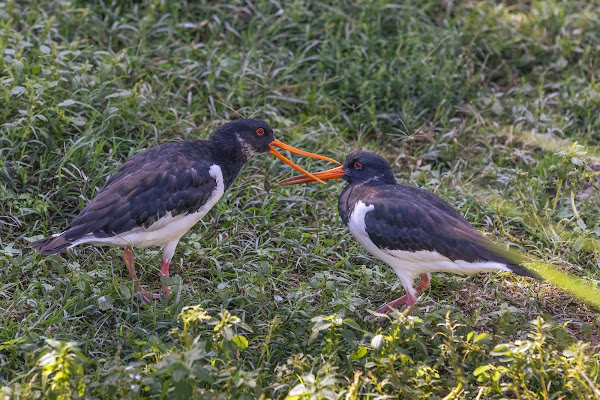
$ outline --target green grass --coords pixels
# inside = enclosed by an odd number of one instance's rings
[[[362,148],[380,153],[391,163],[400,182],[424,187],[445,198],[489,238],[531,258],[547,262],[598,289],[600,284],[600,133],[600,88],[598,84],[600,8],[585,1],[533,1],[526,4],[490,1],[310,1],[101,2],[24,0],[0,2],[0,382],[3,398],[244,398],[563,399],[587,399],[600,397],[599,311],[549,284],[503,273],[466,276],[437,274],[408,319],[396,313],[388,324],[371,321],[369,312],[403,292],[391,269],[362,250],[337,217],[336,200],[343,183],[279,188],[275,183],[293,172],[268,154],[251,160],[224,199],[180,242],[172,264],[174,297],[147,305],[135,295],[118,250],[82,246],[61,255],[42,257],[26,247],[29,241],[60,230],[78,213],[122,162],[141,150],[160,143],[207,136],[219,125],[238,116],[263,118],[276,128],[276,136],[287,143],[342,160],[348,152]],[[156,248],[136,252],[137,270],[144,284],[157,291],[160,256]],[[315,160],[294,158],[311,171],[329,167]]]

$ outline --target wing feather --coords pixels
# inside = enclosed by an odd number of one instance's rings
[[[400,185],[389,185],[370,191],[366,204],[375,206],[365,217],[366,231],[373,243],[383,249],[417,252],[422,250],[435,251],[452,260],[461,260],[469,262],[490,261],[508,264],[519,263],[493,244],[474,228],[466,219],[444,200],[429,191],[416,187]],[[361,194],[359,189],[352,196],[360,199]]]
[[[75,240],[89,233],[104,237],[126,232],[138,226],[149,226],[170,212],[173,216],[194,212],[207,202],[217,186],[215,179],[209,174],[210,162],[204,161],[206,154],[191,153],[188,157],[181,157],[181,146],[186,142],[178,142],[170,145],[159,146],[141,153],[127,162],[109,179],[104,187],[77,217],[68,226],[63,235],[69,240]],[[163,151],[157,151],[161,147]]]

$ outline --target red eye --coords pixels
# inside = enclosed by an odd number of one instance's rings
[[[354,168],[357,169],[361,169],[362,167],[362,163],[358,162],[355,162],[354,164]]]
[[[260,136],[262,136],[264,133],[264,129],[262,128],[258,128],[256,131],[256,133]]]

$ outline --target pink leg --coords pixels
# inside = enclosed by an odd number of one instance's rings
[[[397,309],[401,305],[405,303],[406,301],[406,295],[405,295],[401,297],[388,303],[383,305],[383,306],[376,310],[377,313],[382,313],[386,314],[390,313],[393,309]]]
[[[407,307],[405,311],[407,315],[411,308],[416,304],[417,298],[407,291],[405,295],[382,306],[375,312],[389,315],[393,309],[397,309],[401,304],[406,304]],[[424,292],[430,286],[430,282],[429,275],[425,273],[421,274],[421,279],[419,283],[415,289],[416,293],[416,296],[418,296]],[[381,323],[386,318],[381,317],[379,320]]]
[[[162,266],[159,271],[159,276],[162,278],[169,278],[170,276],[169,269],[171,260],[174,254],[178,241],[174,241],[169,243],[163,247],[163,259]],[[164,283],[161,282],[162,286],[162,291],[165,298],[168,298],[170,295],[169,287]]]
[[[128,246],[130,247],[126,247],[123,253],[123,258],[125,262],[126,266],[131,277],[132,278],[137,291],[140,292],[143,298],[146,303],[150,304],[150,300],[149,297],[148,292],[143,289],[140,284],[137,275],[135,271],[133,257],[132,247]]]
[[[170,261],[163,261],[162,266],[159,272],[160,277],[163,278],[169,278],[169,273]],[[162,290],[165,298],[168,298],[170,295],[169,288],[166,284],[162,283]]]

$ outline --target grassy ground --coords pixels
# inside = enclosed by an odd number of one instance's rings
[[[600,8],[582,0],[517,2],[475,1],[301,1],[110,2],[11,0],[0,2],[0,387],[4,398],[228,398],[588,399],[600,396],[599,312],[552,286],[503,273],[461,277],[438,273],[408,320],[397,314],[387,324],[373,323],[368,312],[399,296],[402,288],[390,268],[366,254],[344,227],[334,207],[343,183],[282,188],[274,183],[292,172],[268,154],[253,159],[221,202],[181,241],[172,264],[174,297],[147,306],[133,292],[118,250],[82,246],[59,256],[43,257],[28,249],[27,242],[61,229],[78,213],[122,162],[145,147],[186,138],[205,138],[222,122],[242,116],[267,119],[283,141],[342,160],[348,152],[362,148],[380,153],[392,163],[399,181],[427,188],[446,199],[492,240],[579,277],[598,288],[600,280],[599,121]],[[157,291],[160,256],[157,250],[137,251],[137,267],[143,282]],[[314,171],[330,166],[303,158],[301,164]]]

